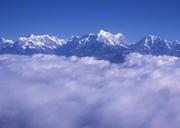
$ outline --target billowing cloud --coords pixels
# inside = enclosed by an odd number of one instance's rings
[[[20,56],[14,55],[0,55],[0,127],[3,128],[179,128],[180,126],[180,76],[180,59],[175,57],[161,56],[157,57],[149,55],[144,56],[135,53],[128,56],[125,63],[121,64],[112,64],[107,61],[97,59],[90,57],[81,58],[73,57],[68,58],[49,55]]]

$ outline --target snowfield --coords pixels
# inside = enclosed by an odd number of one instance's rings
[[[93,57],[87,57],[79,58],[74,56],[72,57],[63,57],[52,55],[47,55],[39,54],[30,56],[12,55],[0,55],[0,128],[179,128],[180,126],[180,76],[180,59],[176,57],[164,56],[143,55],[135,53],[133,53],[126,57],[125,62],[120,64],[113,64],[108,61],[102,60],[97,60]]]

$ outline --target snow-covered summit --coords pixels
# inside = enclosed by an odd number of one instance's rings
[[[0,50],[7,49],[8,48],[12,48],[14,44],[14,41],[3,38],[1,38],[0,41]],[[1,54],[1,50],[0,52]]]
[[[114,35],[112,33],[104,31],[105,30],[100,30],[98,34],[96,35],[98,36],[97,39],[98,41],[106,43],[108,45],[114,45],[112,46],[120,45],[125,47],[126,42],[127,44],[125,36],[123,35],[124,34],[118,33]]]
[[[171,48],[170,44],[171,46],[171,42],[165,39],[161,39],[160,37],[152,35],[148,35],[146,36],[140,41],[135,44],[137,46],[139,46],[137,48],[141,46],[141,49],[143,47],[149,49],[151,49],[155,47],[158,48],[162,48],[162,47],[170,49]]]
[[[37,35],[31,34],[30,36],[26,37],[20,37],[17,42],[19,46],[20,46],[24,49],[28,48],[26,47],[31,48],[48,48],[52,49],[62,45],[65,44],[65,40],[64,39],[60,39],[54,36],[44,35]]]
[[[1,39],[0,37],[0,44],[14,44],[14,41],[6,39],[2,37]]]
[[[172,42],[165,39],[163,39],[159,37],[151,35],[148,35],[143,38],[143,39],[136,43],[132,46],[130,47],[132,47],[132,51],[130,51],[130,52],[134,51],[142,54],[146,54],[159,55],[173,55],[177,53],[174,53],[174,52],[176,48],[177,47],[173,47],[175,46]]]
[[[160,38],[156,36],[152,35],[148,35],[144,37],[145,44],[146,43],[150,42],[154,43],[154,41],[159,40],[160,40]]]

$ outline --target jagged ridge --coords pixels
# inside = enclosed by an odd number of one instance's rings
[[[136,43],[132,44],[128,43],[125,36],[123,34],[119,33],[118,33],[114,35],[112,33],[101,30],[96,34],[87,34],[80,37],[76,36],[72,36],[69,40],[60,39],[54,36],[44,35],[39,36],[33,35],[31,35],[27,37],[21,37],[15,42],[11,40],[7,40],[3,38],[0,41],[0,53],[3,54],[16,54],[29,55],[38,53],[49,54],[53,54],[65,56],[81,56],[79,57],[88,56],[93,56],[99,59],[104,59],[108,60],[112,62],[123,62],[124,59],[126,55],[133,52],[137,52],[142,54],[163,55],[168,55],[180,57],[180,44],[178,41],[172,42],[165,40],[155,36],[150,35],[146,36],[142,39]]]

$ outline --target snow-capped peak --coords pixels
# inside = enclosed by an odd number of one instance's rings
[[[123,47],[125,43],[126,45],[126,40],[125,42],[126,39],[124,35],[120,33],[118,33],[114,35],[112,33],[104,31],[105,30],[100,30],[98,34],[96,35],[98,36],[97,39],[98,41],[103,42],[104,42],[109,45],[115,45],[113,46],[118,45],[123,45]]]
[[[12,48],[14,44],[15,43],[11,40],[6,39],[4,38],[0,38],[0,50],[1,50],[4,48]],[[0,52],[1,52],[2,51],[0,51]]]
[[[11,40],[6,39],[2,37],[0,40],[0,43],[5,44],[13,44],[15,43]]]
[[[171,46],[172,43],[169,41],[165,39],[161,39],[160,37],[152,35],[149,35],[145,36],[143,39],[134,45],[139,46],[142,48],[143,47],[146,49],[150,49],[148,50],[152,49],[152,47],[159,49],[163,49],[161,48],[166,49],[164,48],[169,49],[173,48]]]
[[[160,40],[160,38],[156,36],[152,35],[147,35],[147,37],[146,35],[144,39],[146,43],[148,42],[152,42],[152,43],[156,40],[158,40],[156,39]]]
[[[26,37],[20,37],[18,40],[19,45],[24,49],[28,48],[26,47],[33,48],[46,47],[52,49],[52,48],[56,48],[57,46],[65,44],[65,40],[64,39],[60,39],[54,36],[44,35],[37,35],[31,34],[30,36]]]
[[[81,37],[77,36],[72,36],[68,39],[67,40],[68,42],[80,40],[78,39]]]
[[[144,39],[143,39],[145,44],[149,44],[160,43],[161,42],[162,44],[162,42],[167,44],[170,43],[171,43],[171,42],[165,39],[162,39],[159,37],[151,35],[146,36]]]

